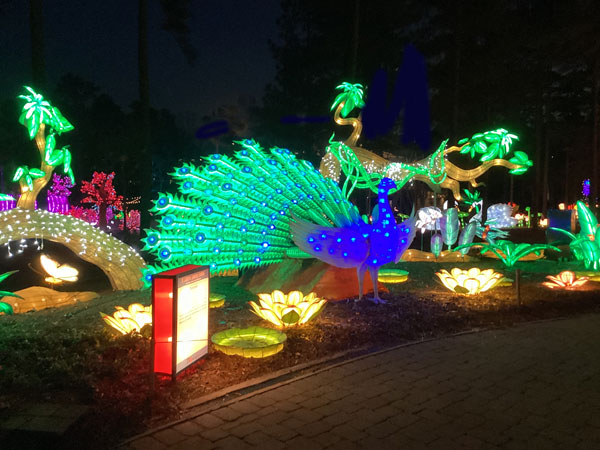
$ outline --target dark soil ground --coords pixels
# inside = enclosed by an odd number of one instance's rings
[[[442,268],[461,267],[492,268],[514,279],[514,269],[506,269],[500,261],[483,258],[479,262],[452,264],[405,262],[396,266],[410,272],[409,280],[403,284],[387,285],[391,292],[383,295],[386,306],[351,300],[328,304],[317,320],[300,328],[287,330],[287,341],[282,353],[263,359],[246,359],[222,354],[210,347],[208,356],[184,372],[175,384],[164,378],[157,378],[153,395],[150,380],[150,342],[141,336],[121,336],[104,325],[98,312],[113,313],[115,305],[126,306],[135,302],[150,304],[150,291],[104,293],[97,299],[78,305],[0,318],[0,422],[29,403],[50,401],[82,403],[90,406],[90,410],[65,436],[61,444],[65,448],[110,448],[121,440],[155,425],[179,418],[184,403],[252,378],[348,350],[367,346],[374,349],[419,339],[442,336],[466,330],[481,328],[508,327],[520,322],[559,317],[600,310],[600,283],[591,282],[577,291],[554,291],[540,285],[546,276],[566,269],[584,270],[578,263],[546,260],[516,263],[522,272],[521,303],[517,302],[515,286],[500,287],[487,293],[469,297],[452,293],[437,282],[434,273]],[[249,312],[246,301],[256,299],[254,295],[236,286],[234,276],[211,279],[211,291],[226,294],[227,302],[223,308],[210,310],[210,334],[229,328],[268,324]],[[8,435],[0,431],[0,441]]]

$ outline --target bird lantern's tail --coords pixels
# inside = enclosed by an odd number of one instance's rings
[[[153,273],[186,264],[209,265],[212,273],[218,273],[280,262],[286,256],[298,256],[299,250],[292,241],[289,224],[291,215],[322,226],[344,227],[359,220],[358,210],[343,195],[338,185],[332,180],[324,177],[307,161],[298,159],[287,149],[273,148],[267,153],[253,139],[234,143],[239,147],[232,157],[216,154],[205,158],[207,164],[200,166],[186,164],[176,169],[171,175],[178,185],[179,194],[160,193],[151,211],[158,220],[157,228],[146,230],[145,249],[155,254],[158,262],[144,274],[144,282],[149,283]]]

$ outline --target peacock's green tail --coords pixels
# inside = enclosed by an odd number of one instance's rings
[[[273,148],[267,153],[253,139],[236,142],[239,148],[232,157],[216,154],[205,158],[206,165],[185,164],[170,174],[178,185],[179,194],[160,193],[151,211],[159,222],[156,228],[146,230],[145,249],[156,255],[158,263],[150,266],[143,279],[147,283],[151,281],[151,274],[186,264],[209,265],[212,273],[221,273],[234,269],[242,269],[280,262],[285,256],[296,257],[306,256],[295,245],[291,239],[289,221],[294,216],[319,225],[341,227],[359,223],[361,219],[355,206],[345,199],[337,183],[325,177],[307,161],[298,159],[287,149]]]

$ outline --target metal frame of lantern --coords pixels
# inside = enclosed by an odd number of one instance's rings
[[[177,375],[208,353],[208,318],[210,283],[210,266],[186,265],[177,268],[154,274],[152,282],[152,373],[169,375],[174,381]],[[191,289],[194,284],[206,281],[206,287],[198,306],[189,315],[188,319],[192,321],[200,315],[204,315],[205,327],[191,326],[191,330],[201,334],[205,332],[204,338],[197,335],[193,337],[202,339],[182,340],[180,334],[179,310],[181,297],[181,290],[187,286]],[[198,341],[204,341],[204,344],[191,353],[186,355],[184,359],[178,361],[179,345]],[[205,309],[201,306],[205,302]]]

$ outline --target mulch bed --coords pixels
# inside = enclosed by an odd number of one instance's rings
[[[390,292],[382,296],[389,303],[380,305],[350,300],[328,304],[317,320],[300,328],[286,330],[288,338],[282,353],[263,359],[246,359],[222,354],[210,348],[208,356],[182,374],[175,385],[167,379],[157,378],[152,402],[150,378],[150,343],[141,336],[121,336],[108,329],[100,319],[99,312],[112,314],[115,305],[126,306],[133,302],[150,303],[149,291],[108,293],[88,303],[20,315],[0,317],[0,421],[29,402],[40,401],[78,402],[90,405],[91,409],[63,439],[64,448],[108,448],[127,437],[164,422],[178,418],[183,412],[180,405],[189,401],[258,376],[348,350],[366,346],[380,348],[418,339],[442,336],[476,328],[508,327],[521,322],[600,311],[600,283],[591,282],[578,291],[553,291],[539,285],[545,276],[567,269],[583,269],[577,264],[552,261],[524,262],[516,266],[522,270],[521,305],[517,304],[515,287],[500,287],[487,293],[469,297],[452,293],[436,282],[435,271],[455,266],[493,268],[512,279],[515,271],[505,269],[499,261],[484,259],[476,264],[402,263],[396,266],[410,272],[408,283],[388,286]],[[227,302],[224,308],[210,310],[210,334],[232,327],[269,326],[250,312],[246,302],[257,297],[233,285],[236,278],[226,277],[211,280],[212,291],[226,294]]]

